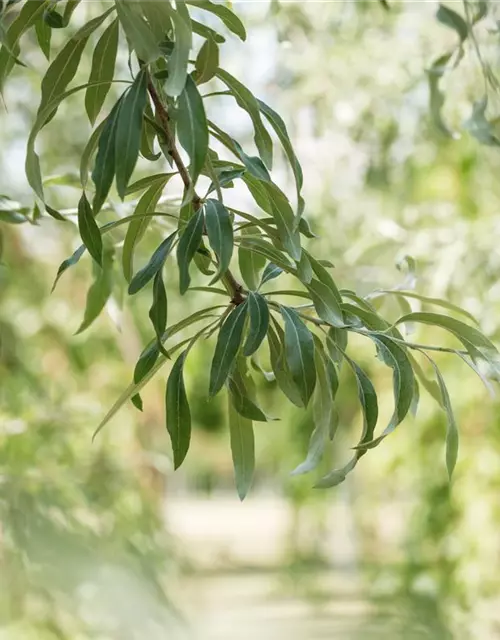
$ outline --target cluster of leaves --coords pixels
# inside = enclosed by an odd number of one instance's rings
[[[176,468],[183,463],[191,440],[191,415],[183,376],[186,360],[197,341],[217,336],[210,372],[209,397],[227,391],[230,438],[238,492],[243,499],[251,483],[254,466],[254,423],[270,420],[258,404],[254,374],[275,382],[287,399],[299,408],[312,407],[315,425],[306,459],[293,473],[300,474],[314,470],[337,429],[336,405],[341,367],[349,368],[356,381],[363,420],[361,436],[350,461],[317,481],[319,488],[339,485],[367,451],[382,442],[418,404],[419,382],[447,412],[446,461],[450,476],[457,460],[458,433],[446,385],[429,351],[454,352],[481,376],[497,370],[497,349],[477,328],[448,314],[469,314],[453,305],[406,290],[378,291],[374,297],[395,296],[405,312],[394,324],[381,317],[372,298],[361,298],[352,291],[338,288],[330,272],[333,264],[315,257],[301,245],[313,236],[304,214],[302,171],[282,118],[219,64],[219,47],[225,37],[204,22],[205,15],[211,14],[238,38],[246,39],[245,27],[229,7],[206,0],[143,2],[120,0],[72,34],[54,56],[49,40],[53,29],[67,28],[79,0],[68,0],[60,12],[58,2],[27,0],[11,21],[4,20],[0,58],[0,87],[20,59],[20,37],[32,27],[49,64],[41,85],[41,103],[27,143],[26,174],[37,200],[32,215],[6,198],[2,200],[2,221],[36,223],[44,213],[64,222],[68,219],[47,202],[36,143],[39,132],[52,120],[63,100],[80,91],[89,121],[95,128],[81,156],[80,175],[82,192],[76,213],[82,244],[60,267],[55,281],[87,253],[91,256],[95,275],[80,332],[87,328],[103,309],[113,289],[112,268],[118,251],[130,296],[152,283],[152,302],[149,314],[154,336],[138,358],[132,382],[100,423],[98,432],[129,399],[141,409],[140,389],[175,355],[166,387],[166,418]],[[392,371],[395,407],[387,427],[377,436],[378,396],[368,375],[348,353],[349,334],[364,336],[375,345],[378,359]],[[258,156],[248,155],[231,135],[208,118],[205,105],[213,94],[232,97],[251,119]],[[174,250],[178,267],[180,296],[196,290],[226,297],[225,303],[204,308],[169,325],[165,273],[171,279]],[[460,341],[462,349],[408,343],[398,327],[426,323],[446,330]],[[134,271],[134,254],[153,220],[166,220],[171,227],[143,268]],[[280,143],[295,182],[294,204],[271,179],[274,145],[270,130]],[[140,194],[139,200],[126,202],[134,208],[132,213],[99,226],[97,218],[106,205],[113,182],[121,200]],[[224,192],[238,181],[245,184],[261,215],[234,209],[224,203]],[[88,83],[70,88],[86,46],[98,32]],[[182,180],[183,193],[175,213],[162,211],[162,195],[174,175]],[[115,80],[115,63],[122,36],[128,47],[132,81]],[[131,181],[139,156],[153,163],[166,161],[172,170]],[[113,82],[128,85],[104,118],[95,127]],[[444,308],[446,313],[412,311],[408,301]],[[297,288],[269,289],[269,283],[279,278],[296,282]],[[190,285],[194,268],[209,280],[202,286]],[[124,242],[114,242],[111,231],[125,225]],[[223,89],[201,95],[200,88],[209,82]],[[296,296],[306,303],[293,307],[281,301]],[[198,194],[204,179],[209,184],[204,196]],[[262,355],[270,362],[267,369],[260,364]],[[433,371],[433,379],[427,377],[424,368]]]

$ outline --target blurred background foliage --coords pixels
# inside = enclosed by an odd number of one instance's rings
[[[282,591],[330,598],[320,579],[335,561],[359,577],[371,599],[390,600],[429,625],[412,635],[404,628],[374,637],[497,638],[500,634],[498,611],[500,407],[462,363],[446,357],[436,359],[448,382],[461,432],[461,451],[453,485],[449,487],[443,460],[444,415],[428,397],[422,397],[417,419],[409,419],[361,464],[343,487],[322,493],[311,489],[312,478],[290,478],[288,472],[303,459],[312,425],[309,415],[281,406],[272,384],[261,383],[268,411],[282,420],[261,425],[256,434],[259,463],[252,496],[241,506],[234,493],[223,402],[204,400],[212,343],[201,343],[187,365],[187,384],[196,426],[192,450],[183,468],[174,477],[163,413],[163,377],[144,392],[144,413],[126,406],[93,444],[90,438],[100,418],[130,380],[133,364],[149,336],[146,295],[127,300],[120,292],[120,276],[106,312],[85,334],[73,336],[81,321],[91,276],[84,260],[63,277],[53,295],[49,295],[57,267],[76,247],[75,227],[44,219],[37,227],[0,223],[2,248],[0,282],[0,638],[156,638],[176,624],[177,588],[199,569],[195,558],[212,553],[209,533],[228,491],[232,499],[228,519],[244,517],[244,509],[254,509],[253,531],[265,531],[268,512],[258,510],[259,496],[272,496],[285,518],[284,533],[269,565],[280,570]],[[485,332],[498,342],[500,300],[498,239],[500,235],[499,153],[494,146],[481,146],[464,125],[486,90],[480,63],[470,42],[459,66],[442,79],[445,102],[441,114],[453,136],[444,136],[429,111],[429,69],[434,60],[456,45],[456,33],[435,20],[436,3],[400,2],[387,13],[378,2],[252,2],[235,4],[249,28],[248,43],[229,41],[226,65],[284,117],[304,168],[307,212],[317,234],[315,253],[334,262],[337,282],[362,294],[403,284],[427,295],[444,297],[475,314]],[[30,50],[27,36],[27,69],[19,69],[6,86],[0,133],[0,191],[30,207],[33,202],[23,174],[25,140],[36,108],[43,61],[35,46]],[[58,119],[42,136],[44,168],[54,206],[72,212],[79,192],[58,185],[57,175],[75,174],[90,129],[77,96],[61,106]],[[324,465],[344,462],[361,426],[353,380],[345,382],[339,418],[340,436]],[[376,365],[373,351],[361,340],[353,345],[380,393],[381,410],[389,414],[392,395],[390,377]],[[494,9],[478,33],[482,54],[493,69],[498,61],[498,29]],[[184,503],[192,510],[204,502],[211,507],[189,526],[202,529],[183,539],[168,506]],[[247,132],[248,123],[219,98],[213,98],[214,115],[233,119],[235,133]],[[424,326],[412,339],[433,343],[447,338]],[[145,258],[154,247],[158,224],[140,248]],[[488,108],[494,120],[498,96],[488,88]],[[388,317],[398,300],[378,299]],[[199,306],[199,293],[182,300],[182,305]],[[277,174],[283,185],[290,184],[282,161]],[[95,10],[95,3],[83,3],[76,16]],[[245,195],[235,189],[232,198],[235,207]],[[173,282],[169,299],[181,305]],[[191,601],[185,610],[188,619],[197,607]],[[88,58],[80,73],[86,77],[91,62]],[[181,313],[170,303],[171,317]],[[120,68],[127,78],[125,55]]]

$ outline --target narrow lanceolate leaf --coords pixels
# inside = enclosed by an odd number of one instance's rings
[[[246,33],[244,25],[232,10],[222,4],[212,2],[209,0],[187,0],[187,3],[212,13],[221,19],[225,26],[242,40],[246,40]]]
[[[113,254],[113,249],[109,249],[104,252],[102,264],[102,268],[96,269],[96,277],[88,292],[87,297],[85,311],[83,320],[76,333],[79,334],[89,327],[95,319],[99,316],[111,294],[112,290],[112,276]]]
[[[252,421],[240,415],[234,407],[231,401],[228,402],[228,409],[230,440],[237,492],[241,500],[245,498],[251,485],[255,464],[255,448],[253,426]]]
[[[257,351],[265,337],[269,326],[269,309],[265,298],[259,293],[250,291],[248,295],[249,331],[243,350],[244,355],[248,357]]]
[[[258,180],[271,182],[271,177],[265,165],[259,157],[255,156],[248,156],[243,150],[241,145],[213,122],[208,120],[212,135],[231,151],[235,156],[239,158],[249,173]]]
[[[396,324],[400,324],[408,322],[423,323],[441,327],[456,335],[457,338],[463,342],[466,347],[470,344],[477,348],[486,358],[490,356],[496,356],[498,353],[494,344],[477,329],[466,324],[454,318],[440,314],[427,312],[413,312],[398,319]]]
[[[161,340],[167,324],[167,313],[168,309],[167,296],[162,275],[162,268],[155,275],[153,283],[153,302],[149,312],[149,316],[156,334],[158,344],[160,349],[163,350]]]
[[[435,362],[426,354],[427,358],[433,366],[437,379],[442,398],[442,404],[446,412],[448,422],[446,436],[446,464],[449,478],[451,478],[457,462],[459,442],[459,434],[448,390],[442,375]]]
[[[174,25],[175,38],[173,50],[168,61],[168,77],[164,89],[167,95],[173,97],[178,97],[183,91],[186,83],[189,58],[189,54],[192,46],[192,28],[190,16],[184,1],[176,3],[176,10],[171,12],[171,18]]]
[[[227,271],[232,257],[234,240],[233,233],[233,229],[229,213],[222,203],[213,199],[208,199],[205,203],[204,207],[205,215],[205,224],[209,242],[218,259],[218,269],[216,274],[212,280],[211,284]]]
[[[353,370],[356,379],[358,394],[363,416],[363,427],[361,437],[358,444],[359,447],[367,442],[372,441],[378,417],[378,405],[376,392],[369,378],[358,365],[349,358],[345,357]],[[324,488],[336,486],[344,481],[348,473],[353,470],[362,456],[366,453],[366,449],[358,448],[354,455],[348,463],[343,467],[334,470],[318,482],[315,486],[318,488]]]
[[[0,52],[0,90],[1,90],[7,77],[10,73],[16,62],[16,57],[20,54],[19,41],[24,32],[28,30],[34,23],[42,17],[45,7],[45,3],[39,2],[33,0],[24,3],[18,15],[9,27],[4,35]]]
[[[136,52],[139,58],[146,63],[152,62],[162,55],[153,32],[144,20],[141,12],[139,3],[131,2],[128,0],[116,0],[116,7],[118,18],[130,44]]]
[[[115,151],[116,131],[120,111],[124,98],[124,94],[116,103],[106,119],[99,138],[97,155],[92,173],[92,177],[95,187],[95,193],[93,203],[94,212],[97,215],[105,202],[112,184],[115,173]]]
[[[91,124],[93,124],[99,114],[105,99],[111,86],[114,74],[118,46],[119,24],[116,18],[104,32],[98,42],[94,50],[90,75],[89,78],[89,83],[96,83],[95,86],[89,86],[86,92],[85,99],[85,107]]]
[[[284,322],[285,330],[285,350],[286,360],[293,379],[300,393],[304,405],[307,406],[314,390],[316,379],[316,372],[314,358],[314,343],[312,334],[295,311],[289,308],[282,306],[281,311]]]
[[[294,215],[288,200],[281,190],[273,183],[266,183],[265,187],[267,191],[271,207],[270,212],[276,223],[277,230],[280,238],[288,254],[296,261],[300,261],[301,257],[301,248],[299,231],[295,229]]]
[[[84,253],[86,249],[85,245],[80,245],[71,256],[63,261],[59,267],[51,291],[52,292],[55,288],[59,280],[66,270],[78,263],[78,262]]]
[[[103,247],[101,235],[99,228],[94,218],[91,206],[86,197],[85,193],[83,193],[78,205],[78,225],[81,238],[83,243],[94,260],[100,265],[102,265],[102,257]]]
[[[269,346],[271,367],[278,385],[287,398],[295,405],[301,408],[304,406],[299,390],[295,384],[287,364],[285,350],[285,339],[283,331],[277,322],[274,322],[274,329],[271,323],[268,328],[268,342]]]
[[[200,85],[210,81],[215,75],[219,66],[219,49],[217,44],[213,38],[209,36],[202,46],[197,56],[195,66],[196,74],[195,76],[196,84]]]
[[[264,267],[266,260],[264,256],[250,249],[240,246],[238,250],[238,264],[242,278],[249,290],[256,290],[259,284],[260,272]],[[248,229],[241,229],[242,236],[252,234],[252,231]]]
[[[264,270],[259,287],[259,289],[266,283],[278,277],[283,273],[282,269],[276,265],[272,263],[268,263]]]
[[[113,8],[111,8],[100,16],[90,21],[73,36],[60,51],[47,70],[41,84],[41,100],[38,113],[41,113],[46,106],[53,102],[56,97],[63,93],[76,74],[81,58],[84,49],[89,37],[93,31],[99,27]],[[49,119],[54,115],[57,109],[57,106],[51,115]]]
[[[384,336],[378,335],[372,338],[377,347],[378,355],[381,360],[387,365],[393,369],[393,383],[394,401],[395,405],[393,414],[388,425],[384,430],[381,435],[370,442],[366,441],[362,446],[367,449],[376,447],[387,435],[393,432],[396,428],[404,419],[408,413],[411,407],[413,399],[415,383],[413,368],[405,350],[396,343],[391,338]]]
[[[124,199],[129,181],[135,167],[139,153],[144,110],[147,102],[147,71],[143,68],[136,77],[132,86],[125,95],[122,105],[119,110],[115,138],[115,167],[117,191],[121,199]]]
[[[342,298],[336,285],[333,279],[325,267],[308,252],[306,252],[310,262],[315,275],[318,280],[325,285],[330,289],[331,293],[336,300],[340,303],[342,302]]]
[[[211,366],[209,389],[209,395],[213,396],[217,394],[224,384],[230,373],[241,343],[247,312],[247,304],[243,303],[233,309],[224,322],[219,332],[218,338]]]
[[[272,159],[273,147],[271,138],[262,121],[260,114],[259,106],[256,99],[250,91],[240,82],[225,70],[219,69],[217,75],[227,86],[241,108],[247,111],[252,121],[254,128],[254,140],[260,156],[266,166],[270,169],[272,168]]]
[[[37,20],[35,24],[35,30],[39,46],[48,61],[50,58],[50,47],[52,30],[45,20]],[[0,32],[2,28],[0,23]]]
[[[246,360],[240,360],[228,380],[228,387],[231,402],[238,413],[243,417],[252,420],[265,422],[269,420],[266,415],[256,403],[255,384],[248,371]]]
[[[321,319],[335,327],[343,327],[345,324],[340,304],[333,294],[331,289],[325,284],[314,277],[307,286],[307,289],[310,294],[314,304],[316,312]]]
[[[174,469],[178,468],[184,460],[189,448],[191,435],[191,415],[183,377],[183,372],[185,360],[187,353],[186,349],[177,359],[171,370],[167,383],[166,392],[166,411],[167,429],[171,439],[174,463]]]
[[[348,331],[345,329],[333,327],[329,329],[326,343],[329,354],[334,363],[340,364],[343,359],[343,355],[347,347],[348,341]]]
[[[204,165],[208,150],[209,138],[207,123],[203,102],[195,83],[190,75],[186,78],[184,89],[179,97],[177,116],[177,129],[179,141],[181,145],[187,153],[190,159],[190,173],[193,184],[195,184]]]
[[[157,273],[161,271],[166,259],[170,252],[177,232],[174,232],[162,242],[152,255],[148,263],[139,271],[135,275],[131,281],[129,287],[128,292],[131,296],[136,293],[146,285]]]
[[[85,188],[88,181],[88,176],[90,164],[97,147],[101,135],[103,130],[106,125],[107,121],[105,120],[98,125],[91,135],[80,157],[80,179],[82,188]]]
[[[436,16],[437,20],[443,24],[455,30],[461,42],[464,42],[468,36],[468,27],[466,21],[458,13],[444,5],[440,4]]]
[[[139,384],[152,369],[158,359],[160,352],[158,342],[152,342],[144,348],[138,359],[134,369],[133,379],[135,384]]]
[[[309,260],[304,251],[301,255],[300,259],[297,263],[297,276],[303,284],[308,284],[312,281],[313,273],[312,268]]]
[[[138,202],[133,214],[136,219],[132,219],[129,224],[125,237],[122,252],[122,267],[124,276],[129,283],[131,280],[134,268],[134,256],[136,247],[144,235],[151,221],[150,217],[140,217],[146,214],[154,212],[157,204],[167,183],[172,174],[159,174],[141,197]]]
[[[177,258],[179,270],[179,284],[181,296],[188,290],[190,282],[189,266],[201,242],[203,230],[204,220],[203,211],[200,209],[189,221],[180,239],[177,250]]]
[[[315,469],[321,460],[330,432],[334,413],[333,402],[338,386],[338,381],[336,371],[332,362],[325,353],[320,343],[316,344],[315,355],[315,361],[317,377],[317,382],[313,399],[313,416],[315,427],[311,435],[307,457],[291,474],[298,475],[307,473]]]
[[[280,141],[293,173],[295,179],[297,194],[297,220],[301,219],[305,204],[301,192],[303,184],[303,175],[301,166],[294,151],[284,122],[280,116],[270,107],[260,100],[257,100],[260,109],[277,135]]]

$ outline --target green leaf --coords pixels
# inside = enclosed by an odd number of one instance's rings
[[[340,365],[343,359],[343,354],[347,348],[348,340],[348,331],[345,329],[335,327],[331,327],[328,331],[326,344],[330,356],[333,361],[334,362]]]
[[[171,439],[174,463],[174,469],[179,468],[185,458],[189,448],[191,435],[191,415],[183,377],[183,371],[186,357],[188,350],[185,350],[177,359],[173,366],[168,379],[166,390],[166,407],[167,429]]]
[[[85,99],[85,106],[87,114],[92,125],[93,125],[102,108],[105,99],[110,89],[114,74],[118,46],[119,24],[116,18],[102,34],[94,50],[91,69],[89,79],[89,83],[95,83],[95,86],[89,86],[86,92]]]
[[[458,13],[444,5],[440,4],[436,16],[437,20],[443,24],[453,29],[459,37],[461,43],[467,39],[468,35],[468,27],[465,21]]]
[[[246,248],[244,246],[240,246],[238,250],[238,262],[241,275],[246,286],[251,290],[256,290],[258,287],[259,275],[265,264],[265,257],[254,251]],[[246,233],[246,229],[242,229],[242,235]]]
[[[272,157],[273,149],[272,140],[261,119],[259,107],[257,100],[249,90],[233,76],[223,69],[219,69],[217,75],[226,85],[231,92],[240,107],[248,113],[252,121],[254,129],[254,140],[260,156],[266,166],[270,169],[272,168]]]
[[[429,87],[429,102],[431,117],[434,125],[440,133],[447,137],[453,137],[453,134],[447,126],[443,119],[442,113],[442,109],[444,105],[445,98],[440,86],[441,79],[446,70],[446,66],[450,60],[452,55],[450,52],[435,60],[427,71]]]
[[[80,245],[71,256],[63,261],[59,267],[52,287],[51,292],[53,292],[59,280],[66,270],[72,266],[78,263],[80,259],[84,253],[86,249],[85,245]]]
[[[283,253],[275,248],[273,245],[260,237],[247,235],[249,236],[242,236],[239,247],[260,255],[274,263],[287,272],[294,273],[294,268]],[[261,268],[264,266],[265,262],[264,260]]]
[[[123,94],[116,103],[106,119],[99,138],[97,155],[92,173],[92,177],[95,187],[95,193],[93,201],[93,207],[96,215],[99,213],[107,197],[115,175],[115,155],[116,133],[120,112],[126,94]]]
[[[103,248],[101,234],[98,226],[94,218],[91,208],[84,191],[78,205],[78,225],[81,238],[83,243],[92,257],[98,264],[102,266],[102,258]]]
[[[167,313],[168,309],[167,296],[162,275],[162,268],[155,275],[153,283],[153,302],[149,312],[149,316],[156,334],[159,348],[163,349],[161,341],[164,331],[165,333],[167,322]]]
[[[315,278],[314,277],[306,287],[312,298],[317,314],[321,319],[335,327],[344,327],[345,323],[340,305],[329,287]]]
[[[96,269],[96,277],[87,294],[86,306],[83,321],[75,334],[80,334],[90,326],[95,319],[99,316],[111,294],[112,290],[112,270],[114,249],[110,248],[104,252],[102,262],[102,268]]]
[[[314,343],[312,334],[294,310],[285,306],[281,306],[281,313],[284,321],[285,333],[285,351],[286,361],[293,379],[300,393],[303,404],[307,406],[314,390],[316,379],[316,372],[314,358]]]
[[[160,272],[172,248],[177,233],[176,231],[163,240],[162,242],[154,252],[149,261],[142,269],[135,274],[130,283],[128,290],[129,295],[133,295],[143,288],[158,272]]]
[[[313,415],[315,427],[311,435],[307,457],[292,473],[292,475],[299,475],[307,473],[315,469],[321,460],[330,433],[333,417],[333,404],[338,385],[336,370],[332,362],[325,353],[320,343],[316,344],[315,355],[315,362],[317,377],[317,383],[313,398]]]
[[[500,147],[500,141],[496,133],[493,125],[486,119],[487,100],[486,96],[480,100],[474,102],[473,111],[469,119],[464,124],[464,128],[483,145]]]
[[[118,17],[121,25],[130,43],[140,59],[145,63],[149,63],[154,61],[161,56],[161,52],[156,41],[154,34],[142,16],[140,4],[129,0],[116,0],[116,8]]]
[[[436,381],[428,378],[419,363],[412,354],[407,354],[412,364],[413,370],[415,375],[426,390],[433,399],[438,403],[440,407],[444,408],[442,401],[442,395],[440,391],[439,386]]]
[[[129,181],[135,167],[139,154],[143,121],[143,115],[147,101],[147,86],[148,78],[146,69],[142,69],[135,78],[132,86],[125,95],[118,113],[118,119],[115,136],[115,166],[117,191],[121,199],[124,199]]]
[[[179,141],[181,145],[187,153],[190,159],[190,174],[194,186],[203,168],[208,151],[209,137],[205,112],[202,99],[194,81],[190,75],[185,81],[185,87],[179,98],[177,116],[177,128]]]
[[[239,143],[230,136],[223,130],[217,126],[214,122],[208,121],[211,130],[211,134],[225,146],[242,162],[249,173],[258,180],[271,182],[271,178],[265,165],[259,157],[249,156],[245,153]]]
[[[382,361],[393,369],[393,384],[395,407],[394,412],[387,426],[380,436],[369,442],[364,442],[362,446],[367,449],[376,447],[385,437],[394,431],[399,424],[403,421],[411,407],[413,398],[415,382],[413,368],[405,350],[390,338],[385,336],[377,335],[372,338],[377,347],[378,355]]]
[[[161,45],[165,42],[166,34],[170,33],[172,29],[171,8],[170,2],[161,2],[147,1],[140,3],[142,12],[149,26],[154,34],[157,43]]]
[[[273,279],[275,279],[283,273],[283,269],[271,262],[267,264],[264,270],[259,287],[259,289],[266,283]]]
[[[213,37],[209,35],[203,44],[197,56],[195,64],[196,75],[195,76],[196,84],[200,85],[210,81],[215,75],[219,66],[219,48]]]
[[[97,435],[116,414],[126,402],[139,393],[141,390],[161,368],[168,361],[164,355],[160,355],[157,359],[154,364],[140,380],[131,384],[125,389],[106,414],[97,427],[93,435],[93,440]],[[222,308],[218,305],[213,307],[201,310],[192,314],[167,330],[163,337],[162,342],[165,342],[168,338],[172,337],[180,331],[194,323],[212,317],[212,311]],[[176,345],[169,350],[170,354],[181,348],[187,343],[192,343],[194,338],[187,338]],[[153,353],[158,351],[158,345],[155,340],[147,348]]]
[[[297,261],[301,259],[301,252],[300,235],[298,231],[294,229],[294,215],[288,200],[278,187],[272,183],[268,183],[264,185],[268,194],[271,207],[270,213],[274,218],[279,236],[287,252],[293,259]]]
[[[325,267],[308,252],[306,252],[308,258],[310,262],[313,269],[315,275],[318,280],[329,288],[334,298],[340,303],[342,302],[342,298],[336,285],[333,279]]]
[[[190,4],[194,6],[210,12],[220,18],[227,28],[240,38],[242,41],[246,41],[246,33],[244,25],[234,12],[224,5],[211,2],[208,0],[186,0],[187,4]]]
[[[442,405],[446,411],[448,422],[446,436],[446,463],[449,479],[451,480],[453,472],[455,468],[458,456],[459,440],[459,434],[448,390],[443,377],[435,362],[426,354],[425,355],[433,367],[436,374],[437,379],[442,398]]]
[[[218,261],[218,269],[216,274],[212,280],[211,284],[220,278],[228,269],[232,257],[234,237],[233,236],[233,229],[229,213],[222,203],[213,199],[208,199],[204,205],[206,231],[210,245],[217,257]]]
[[[477,348],[485,359],[492,357],[497,357],[498,352],[494,344],[478,330],[454,318],[440,314],[425,312],[415,312],[403,316],[394,324],[397,325],[408,322],[422,323],[437,326],[446,329],[455,335],[464,345],[468,349],[470,344]]]
[[[257,351],[265,337],[269,326],[269,309],[265,298],[259,293],[250,291],[248,295],[248,310],[250,322],[248,335],[243,350],[244,355],[248,357]]]
[[[358,447],[372,440],[378,417],[378,405],[376,392],[369,378],[358,365],[345,355],[347,361],[353,370],[356,380],[359,399],[363,415],[363,427],[361,437],[358,444]],[[344,481],[348,473],[353,470],[362,456],[366,453],[366,449],[358,448],[353,457],[344,467],[333,470],[319,481],[315,486],[317,488],[326,488],[336,486]]]
[[[225,38],[220,34],[211,28],[197,21],[192,19],[191,22],[192,27],[192,31],[206,39],[210,37],[214,39],[217,43],[221,44],[225,42]]]
[[[230,373],[241,343],[247,312],[247,304],[243,303],[233,309],[224,322],[219,332],[218,338],[211,366],[209,388],[209,395],[212,397],[218,393],[224,384]]]
[[[288,399],[295,405],[302,408],[304,405],[299,391],[292,378],[285,356],[285,348],[284,344],[285,340],[283,331],[279,325],[275,322],[275,328],[270,324],[268,328],[268,342],[269,346],[271,367],[278,385]]]
[[[301,282],[307,285],[311,282],[313,275],[312,267],[309,260],[306,254],[302,252],[300,259],[297,263],[297,276]]]
[[[245,359],[240,359],[232,374],[228,377],[228,387],[231,402],[238,413],[243,417],[252,420],[265,422],[269,421],[266,415],[255,402],[255,385],[248,370]]]
[[[9,27],[3,39],[2,46],[0,50],[0,91],[2,90],[5,80],[12,70],[16,62],[16,56],[18,56],[20,51],[18,43],[21,37],[43,14],[45,7],[45,3],[34,0],[30,0],[23,3],[21,10],[16,18]]]
[[[189,56],[192,45],[192,26],[190,16],[184,1],[176,3],[176,11],[171,11],[171,16],[174,27],[175,34],[174,47],[168,61],[168,70],[169,74],[166,82],[164,86],[165,91],[168,96],[175,97],[180,96],[183,91],[186,84]]]
[[[45,20],[37,20],[35,23],[35,30],[38,43],[40,49],[43,53],[47,60],[50,60],[50,46],[51,40],[52,30]],[[2,28],[0,24],[0,30]]]
[[[139,200],[133,214],[136,219],[131,221],[129,225],[125,236],[122,253],[122,267],[125,278],[130,283],[134,268],[134,255],[136,247],[144,235],[151,221],[151,217],[141,217],[145,214],[154,211],[156,207],[164,189],[172,174],[159,174]]]
[[[477,320],[474,316],[464,309],[456,305],[442,299],[425,296],[412,291],[398,290],[386,290],[382,289],[369,296],[370,299],[374,299],[380,295],[391,295],[418,300],[426,304],[438,306],[459,314],[463,315],[476,324],[478,324]]]
[[[152,369],[157,361],[160,354],[160,347],[157,341],[151,343],[144,348],[138,359],[134,369],[133,379],[135,384],[139,384]]]
[[[255,448],[253,426],[252,421],[241,416],[234,407],[230,400],[228,403],[228,411],[230,440],[237,492],[242,501],[247,494],[252,482],[255,464]]]
[[[79,30],[64,46],[48,68],[41,83],[41,101],[38,111],[38,115],[42,112],[46,106],[52,103],[57,96],[64,93],[68,85],[74,77],[76,73],[85,47],[89,37],[93,31],[99,27],[113,9],[111,7],[108,11],[90,21]],[[48,118],[50,120],[57,111],[57,106]]]
[[[297,220],[301,219],[305,204],[301,192],[303,184],[303,175],[301,166],[295,153],[287,131],[286,125],[280,116],[270,107],[260,100],[257,100],[259,108],[273,128],[279,139],[294,175],[296,185],[297,197]]]
[[[80,162],[80,180],[82,188],[85,188],[87,183],[90,164],[93,156],[95,152],[104,127],[106,126],[107,120],[103,120],[92,133],[81,155]]]
[[[178,245],[177,254],[177,258],[179,270],[179,284],[181,296],[188,290],[190,282],[189,266],[201,242],[203,230],[204,222],[203,210],[201,208],[189,221],[183,232]]]

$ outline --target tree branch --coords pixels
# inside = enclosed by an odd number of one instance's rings
[[[184,185],[186,193],[192,192],[192,202],[195,212],[201,206],[202,200],[196,192],[187,168],[182,159],[176,146],[175,139],[170,126],[170,119],[167,108],[163,103],[148,72],[148,90],[157,112],[160,122],[172,160],[178,170]],[[244,301],[243,290],[242,286],[229,269],[222,277],[223,282],[231,296],[231,302],[236,306],[240,304]]]

